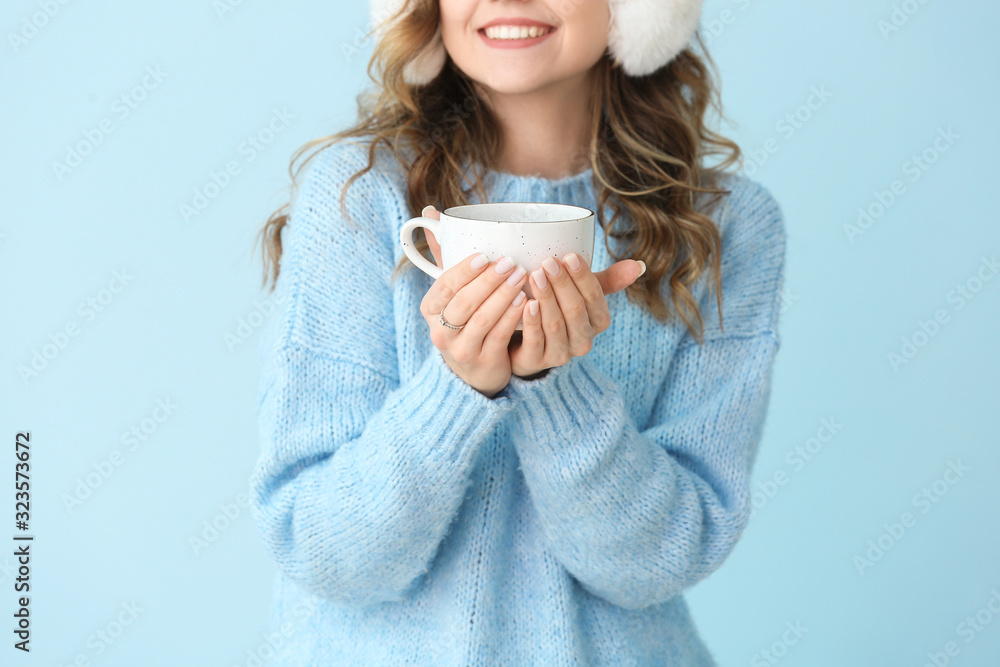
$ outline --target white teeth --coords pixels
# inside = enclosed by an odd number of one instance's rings
[[[520,39],[531,38],[546,34],[549,30],[549,28],[533,26],[529,27],[525,26],[493,26],[485,29],[486,35],[492,39]]]

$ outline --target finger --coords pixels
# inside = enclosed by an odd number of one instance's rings
[[[446,270],[434,282],[421,301],[421,312],[429,322],[438,318],[442,311],[462,288],[482,274],[489,263],[488,258],[484,253],[476,253],[468,256],[454,266]],[[455,322],[447,320],[457,325],[462,325],[462,321]]]
[[[550,276],[546,270],[546,264],[550,259],[555,264],[555,259],[547,258],[541,267],[532,273],[532,291],[539,304],[541,321],[540,326],[544,340],[544,359],[552,361],[554,356],[568,350],[568,336],[565,326],[565,322],[550,281]]]
[[[428,228],[423,228],[428,244],[436,263],[439,267],[443,266],[441,248],[434,234]],[[421,212],[421,216],[430,218],[440,220],[440,213],[435,209],[433,205],[427,205]]]
[[[522,338],[520,346],[520,361],[526,366],[532,368],[540,366],[544,356],[545,344],[545,337],[541,327],[541,311],[538,299],[532,299],[527,304],[522,313]],[[532,289],[534,294],[539,294],[539,288],[532,277]]]
[[[488,333],[483,341],[482,350],[492,356],[507,352],[507,347],[516,330],[517,323],[521,320],[526,294],[520,289],[499,320]],[[522,285],[527,280],[522,280]]]
[[[491,267],[478,274],[475,279],[460,287],[458,291],[442,306],[445,311],[445,319],[456,326],[468,324],[473,315],[496,289],[517,272],[512,258],[504,257],[493,263]],[[515,296],[517,290],[511,290],[509,294],[509,300]],[[486,328],[483,335],[489,330]]]
[[[600,282],[604,294],[609,295],[620,291],[626,288],[638,279],[646,270],[645,263],[640,260],[621,260],[610,267],[594,274]]]
[[[601,284],[585,263],[581,261],[577,253],[569,253],[563,260],[563,266],[573,281],[584,302],[586,311],[586,318],[594,333],[600,333],[607,329],[610,324],[609,308]]]
[[[548,278],[564,320],[568,341],[568,347],[572,354],[579,356],[585,354],[593,337],[593,328],[589,319],[587,304],[579,291],[566,266],[562,265],[553,258],[547,258],[541,263],[548,274]]]
[[[429,217],[440,221],[440,213],[432,204],[424,207],[424,208],[421,212],[421,217]]]
[[[425,235],[436,265],[440,267],[443,267],[442,253],[441,252],[440,247],[432,231],[428,229],[425,229]]]
[[[455,342],[456,347],[466,354],[466,358],[475,358],[483,350],[485,339],[500,320],[516,298],[519,299],[521,290],[526,281],[526,273],[522,267],[517,267],[503,283],[487,296],[486,300],[474,311]],[[507,342],[505,339],[503,343],[505,348]]]

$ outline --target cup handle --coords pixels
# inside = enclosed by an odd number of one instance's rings
[[[417,217],[407,221],[402,227],[400,233],[400,240],[404,254],[420,269],[435,279],[439,278],[443,274],[444,270],[426,259],[413,245],[413,231],[420,226],[430,230],[434,235],[436,239],[440,239],[440,224],[438,220],[426,217]]]

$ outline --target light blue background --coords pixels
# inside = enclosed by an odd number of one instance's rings
[[[162,3],[69,2],[17,49],[7,36],[40,9],[37,1],[15,0],[4,4],[1,26],[3,201],[0,240],[5,326],[0,330],[4,501],[12,522],[13,440],[19,429],[32,433],[32,653],[17,664],[68,665],[81,654],[97,665],[241,665],[265,643],[273,570],[241,499],[258,452],[255,408],[258,330],[232,350],[225,340],[262,300],[260,262],[250,246],[265,217],[288,198],[288,159],[304,141],[330,134],[353,120],[371,49],[366,3],[246,0],[220,16],[211,0]],[[922,665],[951,640],[959,651],[947,664],[993,666],[1000,655],[1000,616],[970,635],[958,625],[984,608],[1000,585],[998,405],[1000,278],[992,276],[960,310],[947,296],[1000,250],[995,200],[1000,10],[995,2],[926,2],[896,31],[884,37],[877,22],[891,19],[894,2],[709,1],[702,15],[722,77],[724,110],[739,126],[721,128],[749,151],[770,145],[773,153],[753,174],[776,195],[786,216],[788,236],[786,299],[769,419],[754,475],[759,509],[728,562],[687,595],[699,628],[721,665]],[[0,555],[1,659],[12,665],[13,557]],[[852,244],[843,229],[898,178],[907,190]],[[186,221],[179,210],[231,160],[241,168],[202,213]],[[59,179],[52,164],[103,122],[112,129],[80,165]],[[915,183],[903,163],[932,146],[940,127],[960,136]],[[916,519],[876,563],[860,572],[855,562],[906,511]],[[887,360],[941,308],[948,318],[907,363],[894,369]],[[17,370],[70,324],[80,327],[37,376],[22,380]],[[117,450],[120,464],[71,512],[62,499]],[[924,514],[912,497],[941,479],[951,460],[969,468]],[[267,128],[276,108],[295,116],[259,153],[243,152],[243,142]],[[777,123],[807,103],[813,86],[833,94],[790,134]],[[116,103],[157,66],[165,75],[125,117]],[[93,639],[132,601],[142,610],[109,646]],[[189,541],[214,521],[224,526],[226,505],[240,513],[197,554]],[[828,441],[800,469],[785,456],[820,434]],[[148,436],[132,450],[121,434],[146,425]],[[122,290],[105,292],[118,270],[130,277]],[[157,423],[157,400],[173,403],[172,414]],[[842,425],[831,439],[820,429],[825,418]],[[104,298],[100,313],[79,304]],[[786,633],[786,623],[805,629],[800,638]]]

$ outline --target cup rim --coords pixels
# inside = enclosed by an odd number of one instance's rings
[[[495,223],[495,220],[464,216],[460,214],[463,209],[470,209],[488,205],[496,205],[515,204],[519,205],[528,204],[566,209],[566,213],[571,216],[556,220],[548,220],[533,222],[529,224],[540,224],[574,222],[582,220],[595,215],[594,211],[588,208],[577,205],[552,202],[484,202],[486,203],[460,205],[447,208],[441,214],[453,218],[474,222],[488,222]],[[572,216],[574,210],[581,214]],[[512,224],[525,224],[522,222],[515,222]]]

